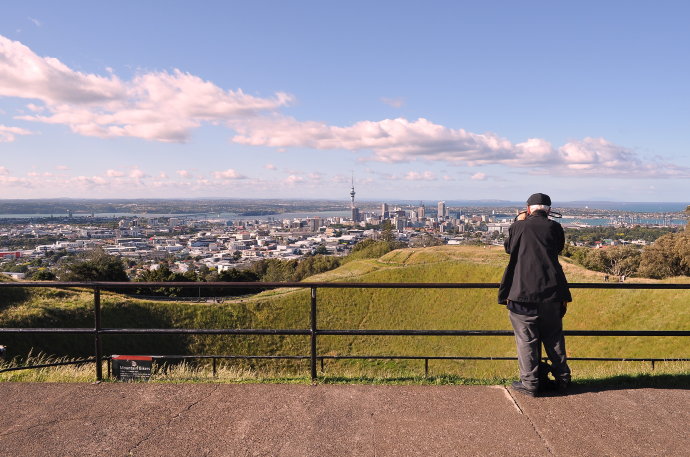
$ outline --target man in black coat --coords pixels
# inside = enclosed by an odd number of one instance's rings
[[[572,299],[558,256],[565,244],[564,232],[560,224],[548,218],[552,201],[548,195],[538,193],[530,196],[527,202],[527,213],[521,215],[509,229],[509,235],[504,244],[505,250],[511,256],[499,289],[498,302],[507,306],[516,341],[520,374],[520,381],[513,383],[513,389],[532,396],[536,396],[539,389],[539,370],[540,346],[542,342],[552,364],[552,368],[559,390],[564,391],[570,383],[570,368],[568,367],[562,325],[562,320],[567,305]]]

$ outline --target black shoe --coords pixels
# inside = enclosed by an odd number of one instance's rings
[[[569,388],[571,384],[571,380],[566,380],[560,379],[556,381],[556,390],[559,394],[564,395],[566,395]]]
[[[538,395],[537,390],[528,389],[523,383],[519,381],[514,381],[511,386],[513,390],[532,397],[536,397]]]

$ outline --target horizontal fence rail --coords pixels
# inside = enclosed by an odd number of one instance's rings
[[[101,282],[97,281],[89,282],[25,282],[0,282],[0,288],[52,287],[57,288],[87,288],[118,289],[159,287],[210,288],[245,288],[249,289],[296,288],[391,288],[395,289],[406,288],[437,289],[498,289],[500,283],[414,283],[410,282],[402,283],[331,282],[135,282]],[[570,283],[569,288],[580,289],[675,289],[686,290],[690,289],[690,284],[678,283]]]
[[[513,336],[513,330],[431,330],[409,329],[320,329],[317,325],[317,289],[492,289],[498,289],[499,283],[378,283],[294,282],[2,282],[0,286],[0,297],[4,288],[84,288],[94,290],[94,328],[0,328],[0,334],[88,334],[94,337],[94,358],[71,361],[63,361],[38,365],[4,368],[0,372],[75,364],[96,363],[96,380],[103,380],[102,361],[108,361],[108,376],[110,376],[110,357],[103,357],[101,336],[106,335],[278,335],[282,336],[301,335],[310,337],[310,355],[160,355],[152,356],[156,361],[198,359],[212,359],[214,376],[217,369],[217,360],[250,360],[265,359],[288,360],[309,360],[312,380],[317,380],[317,362],[321,362],[322,372],[324,360],[352,359],[425,360],[425,375],[428,375],[428,364],[430,360],[517,360],[517,357],[457,356],[354,355],[317,355],[317,336]],[[121,328],[104,328],[101,323],[101,291],[150,288],[165,288],[178,287],[189,289],[215,288],[236,289],[266,289],[285,288],[310,289],[310,327],[305,329],[257,329]],[[658,336],[671,337],[690,336],[690,330],[564,330],[565,336]],[[655,284],[633,283],[569,283],[571,289],[690,290],[690,284],[659,283]],[[690,361],[690,358],[626,358],[604,357],[569,357],[570,360],[597,361],[651,362],[653,369],[655,362],[672,361]]]

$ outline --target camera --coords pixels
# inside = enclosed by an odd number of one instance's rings
[[[513,223],[519,220],[523,220],[528,214],[529,213],[526,210],[519,212],[517,216],[513,219]],[[559,219],[563,217],[561,213],[551,210],[550,210],[548,214],[548,217],[554,219]],[[520,217],[524,215],[524,217]]]

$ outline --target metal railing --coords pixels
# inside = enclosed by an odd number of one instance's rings
[[[95,363],[96,380],[103,380],[102,361],[108,360],[108,374],[110,374],[110,357],[104,357],[102,350],[102,336],[107,335],[278,335],[282,336],[299,335],[310,337],[310,355],[161,355],[153,356],[155,360],[174,359],[212,359],[214,376],[217,368],[217,359],[276,359],[309,360],[311,380],[317,380],[317,363],[321,362],[322,372],[324,360],[335,359],[364,359],[425,360],[425,375],[428,375],[429,360],[516,360],[515,357],[443,356],[366,355],[318,355],[317,340],[320,336],[512,336],[513,330],[481,330],[349,329],[321,329],[317,324],[317,289],[352,289],[498,289],[499,283],[398,283],[274,282],[5,282],[0,284],[0,294],[4,288],[87,288],[93,290],[94,328],[0,328],[0,334],[91,334],[94,340],[94,358],[68,362],[60,362],[30,366],[5,368],[0,372],[7,371],[71,364]],[[103,328],[101,320],[101,291],[161,287],[236,289],[262,289],[291,288],[310,289],[309,309],[310,313],[309,328],[297,329],[206,329],[174,328],[159,329],[145,328]],[[690,330],[564,330],[565,336],[670,336],[675,337],[690,336]],[[596,283],[569,283],[571,289],[634,289],[657,290],[690,290],[690,284]],[[690,361],[690,358],[658,358],[572,357],[568,360],[599,361],[623,361],[650,362],[653,369],[655,362],[668,361]]]

